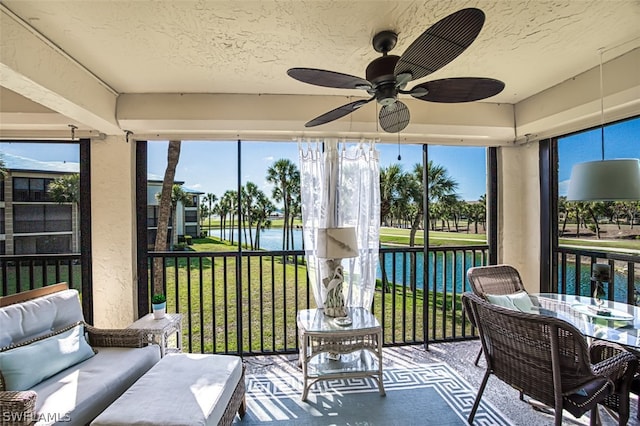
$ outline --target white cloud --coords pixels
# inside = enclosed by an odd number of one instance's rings
[[[274,156],[268,156],[263,158],[263,161],[268,162],[273,162],[275,158]]]

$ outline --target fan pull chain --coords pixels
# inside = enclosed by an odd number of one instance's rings
[[[398,145],[398,158],[397,156],[398,161],[401,161],[400,144],[400,132],[398,132],[398,141],[397,139]]]

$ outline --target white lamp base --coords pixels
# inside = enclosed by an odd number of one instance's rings
[[[324,303],[324,314],[330,317],[345,317],[347,313],[346,311],[342,285],[343,287],[343,272],[341,264],[341,259],[326,259],[326,265],[330,275],[323,279],[323,284],[326,291],[326,297]]]

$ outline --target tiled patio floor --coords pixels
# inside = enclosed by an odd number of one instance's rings
[[[428,351],[424,350],[422,346],[408,346],[389,348],[384,348],[384,366],[410,367],[419,364],[434,362],[446,362],[460,374],[476,390],[479,386],[485,370],[484,360],[482,358],[478,367],[474,366],[473,362],[478,352],[480,345],[479,341],[468,341],[464,342],[431,344]],[[493,377],[489,381],[483,397],[499,409],[516,425],[528,426],[533,425],[553,425],[553,416],[535,410],[528,404],[519,400],[517,391]],[[265,373],[276,365],[288,364],[287,369],[295,371],[298,359],[296,355],[246,357],[247,375]],[[571,414],[565,412],[563,425],[589,425],[588,414],[576,420]],[[637,418],[637,398],[632,396],[632,411],[628,426],[640,426],[640,422]],[[616,421],[601,408],[600,415],[603,426],[618,425]]]

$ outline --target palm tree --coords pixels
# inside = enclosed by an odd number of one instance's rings
[[[267,171],[267,181],[274,185],[272,195],[275,201],[283,203],[284,214],[282,248],[284,250],[289,250],[289,235],[290,206],[292,194],[292,189],[295,181],[297,180],[299,185],[299,171],[294,163],[287,159],[278,159]]]
[[[487,206],[486,194],[484,194],[480,197],[479,201],[480,209],[481,207],[480,214],[480,219],[483,225],[483,229],[486,231]],[[477,234],[477,229],[476,232]]]
[[[231,192],[228,189],[222,196],[218,204],[218,211],[220,218],[221,239],[226,240],[226,234],[227,216],[230,212],[233,201]]]
[[[171,210],[171,193],[175,178],[175,171],[180,157],[181,141],[171,140],[168,145],[167,163],[160,197],[157,230],[154,248],[155,251],[167,251],[167,246],[168,223]],[[154,277],[153,284],[153,294],[164,294],[162,281],[163,273],[163,258],[155,258],[153,264],[153,273]]]
[[[268,218],[275,210],[275,206],[267,196],[261,191],[259,191],[256,197],[255,218],[256,227],[255,238],[255,249],[258,249],[260,246],[260,233],[261,229],[270,227],[270,222]]]
[[[559,196],[558,199],[558,214],[563,216],[563,222],[561,230],[559,232],[559,236],[561,237],[565,234],[567,222],[570,215],[570,210],[568,206],[567,196]]]
[[[289,215],[290,217],[289,228],[291,231],[289,232],[291,244],[290,247],[293,251],[295,249],[294,244],[294,234],[293,230],[295,226],[294,223],[295,219],[301,217],[301,203],[300,180],[300,175],[298,170],[295,170],[291,180],[289,183],[290,185],[288,194],[289,198]]]
[[[72,218],[74,218],[72,244],[74,253],[79,251],[79,215],[78,208],[80,200],[80,175],[76,173],[73,174],[62,176],[51,182],[48,187],[48,192],[50,199],[61,204],[65,204],[70,203],[72,206]]]
[[[443,166],[434,164],[433,161],[428,161],[427,174],[428,196],[429,202],[434,202],[445,196],[453,194],[458,187],[458,183],[453,178],[449,176],[447,170]]]
[[[212,207],[217,201],[217,197],[215,194],[211,193],[207,193],[205,197],[203,199],[204,202],[208,203],[208,229],[210,234],[211,226],[211,215],[213,211],[213,207]]]
[[[203,229],[204,226],[204,219],[209,216],[209,210],[207,206],[204,201],[200,204],[199,209],[199,210],[201,221],[201,223],[200,224]]]
[[[402,166],[399,164],[393,164],[385,168],[381,168],[380,175],[380,215],[381,225],[389,226],[391,222],[394,206],[397,202],[399,187],[403,178]]]
[[[252,231],[255,218],[254,205],[260,191],[255,183],[251,182],[247,182],[245,186],[242,187],[242,205],[243,217],[246,218],[247,226],[243,227],[245,230],[245,241],[246,239],[246,231],[248,227],[249,241],[251,249],[257,249],[254,245],[253,235]]]

